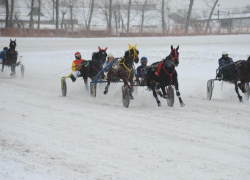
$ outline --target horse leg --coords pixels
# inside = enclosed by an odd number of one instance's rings
[[[181,108],[182,107],[186,106],[185,105],[182,100],[181,96],[180,95],[178,82],[177,80],[175,84],[176,94],[179,100]]]
[[[240,102],[243,102],[242,97],[243,96],[240,96],[238,89],[238,87],[237,80],[234,80],[235,88],[235,90],[238,96]]]
[[[108,92],[109,87],[110,85],[110,81],[109,83],[108,81],[107,86],[105,86],[104,94],[105,96]]]
[[[133,100],[134,98],[132,94],[134,90],[133,84],[134,86],[133,82],[133,78],[132,78],[129,80],[131,89],[130,90],[130,99]]]
[[[167,95],[164,84],[162,83],[160,83],[160,85],[163,95],[162,97],[166,99],[167,97]]]
[[[243,93],[245,93],[245,85],[244,87],[245,82],[243,81],[241,81],[241,82],[237,84],[240,89],[242,92]]]
[[[155,90],[155,83],[154,83],[148,79],[147,82],[149,88],[150,86],[153,92],[153,95],[155,98],[158,106],[161,106],[161,103],[159,99],[158,98],[157,94]]]
[[[108,82],[106,86],[105,87],[104,94],[105,96],[108,92],[109,86],[110,86],[111,76],[111,71],[112,70],[108,71],[107,76],[107,80]]]
[[[1,71],[3,72],[4,70],[5,60],[6,62],[5,58],[3,58],[2,67]]]
[[[88,88],[88,77],[83,77],[84,81],[84,83],[87,90]]]

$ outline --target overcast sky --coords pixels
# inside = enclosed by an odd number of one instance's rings
[[[218,8],[236,8],[234,7],[241,8],[247,6],[245,5],[250,5],[250,0],[219,0],[220,7]],[[173,4],[179,8],[180,9],[185,8],[185,6],[188,6],[190,1],[188,0],[170,0],[172,1],[171,4]],[[206,6],[203,2],[205,1],[203,0],[194,0],[194,8],[197,9],[202,9],[206,8]],[[218,7],[217,5],[216,9],[217,11],[217,7]]]

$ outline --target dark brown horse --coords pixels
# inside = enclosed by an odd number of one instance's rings
[[[110,84],[110,82],[118,81],[121,79],[123,80],[124,84],[124,86],[129,86],[130,90],[130,99],[133,99],[132,93],[133,91],[133,85],[134,71],[133,62],[138,63],[139,59],[138,54],[139,56],[139,52],[136,48],[137,44],[133,47],[129,44],[129,50],[125,52],[125,53],[124,57],[119,60],[118,63],[118,67],[117,69],[110,66],[108,70],[107,79],[108,83],[106,87],[105,88],[104,94],[107,94]]]
[[[158,106],[161,106],[161,103],[157,96],[156,89],[155,91],[156,84],[160,84],[159,85],[162,91],[163,95],[159,92],[160,96],[167,99],[168,98],[165,88],[169,86],[174,86],[176,90],[176,95],[178,96],[181,107],[185,105],[182,100],[180,96],[178,80],[178,75],[176,70],[175,67],[177,67],[179,63],[179,51],[178,53],[179,45],[176,49],[171,46],[171,51],[170,53],[163,61],[152,64],[149,68],[147,75],[147,80],[149,89],[152,89],[153,93],[154,96],[157,102]],[[159,73],[159,75],[156,75],[157,70]]]

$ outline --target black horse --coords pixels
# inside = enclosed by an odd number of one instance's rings
[[[218,79],[226,82],[233,83],[235,86],[235,90],[239,99],[240,102],[243,102],[242,97],[239,92],[238,88],[240,88],[243,93],[245,93],[245,83],[249,83],[250,81],[250,57],[249,55],[248,60],[240,60],[230,64],[224,66],[218,69],[219,73],[217,75]],[[239,81],[240,81],[240,83],[236,83]]]
[[[15,50],[17,45],[16,42],[16,38],[13,42],[10,38],[10,41],[9,50],[6,46],[4,49],[4,53],[6,53],[6,56],[4,56],[3,61],[2,67],[1,71],[3,72],[5,64],[6,66],[11,66],[11,72],[10,76],[12,76],[16,74],[15,69],[17,65],[18,67],[17,60],[18,52]]]
[[[159,91],[160,96],[164,98],[168,98],[166,92],[165,87],[174,85],[176,90],[176,95],[178,96],[181,107],[185,105],[182,100],[180,96],[178,80],[178,75],[176,70],[175,67],[177,67],[179,63],[179,51],[178,53],[179,45],[175,50],[171,44],[171,51],[169,55],[163,61],[154,63],[150,66],[148,67],[147,80],[148,88],[153,90],[153,94],[157,102],[158,106],[161,106],[161,103],[157,96],[157,94],[155,88],[157,84],[161,88],[163,95]],[[158,74],[160,75],[156,75],[156,72],[160,73]]]
[[[89,78],[93,79],[103,68],[103,64],[105,63],[107,55],[106,50],[107,50],[107,46],[105,49],[102,49],[98,46],[99,51],[93,53],[92,56],[92,60],[86,60],[82,62],[82,67],[80,71],[82,76],[84,80],[85,85],[87,86],[88,81],[88,77]]]
[[[140,52],[136,49],[137,43],[133,48],[129,43],[129,50],[126,51],[124,57],[119,60],[117,69],[110,66],[108,70],[107,79],[108,83],[106,87],[105,85],[105,89],[104,94],[107,94],[110,84],[110,82],[114,81],[118,81],[121,79],[122,79],[124,83],[124,87],[129,87],[130,91],[130,99],[134,99],[132,95],[133,89],[133,85],[134,85],[133,81],[134,75],[134,71],[133,62],[138,63],[139,59],[138,57],[139,53]]]
[[[239,74],[240,84],[238,84],[243,93],[246,91],[244,87],[245,82],[246,83],[249,83],[250,81],[250,55],[246,61],[241,61],[238,66],[238,68],[240,68]],[[238,62],[237,60],[236,64]]]

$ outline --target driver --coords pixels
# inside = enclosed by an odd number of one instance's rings
[[[70,77],[73,82],[75,82],[77,77],[80,75],[81,75],[80,68],[81,70],[81,65],[84,60],[85,59],[81,59],[81,54],[80,52],[76,52],[75,54],[75,58],[76,58],[72,63],[72,71],[73,71],[71,76]]]
[[[141,65],[137,67],[136,72],[136,80],[134,80],[140,84],[139,78],[144,78],[147,72],[146,73],[146,68],[145,68],[147,65],[148,60],[147,57],[142,57],[140,63],[141,61]]]
[[[218,60],[219,68],[219,70],[217,76],[220,80],[222,77],[222,73],[220,69],[221,68],[226,65],[228,65],[235,62],[233,60],[232,58],[227,55],[229,55],[227,51],[223,51],[222,53],[222,57]]]
[[[110,65],[110,62],[111,64],[114,60],[114,57],[112,53],[109,53],[107,56],[107,60],[103,66],[103,68],[104,68]],[[107,68],[105,72],[108,72],[108,70]]]
[[[228,52],[224,51],[222,53],[222,57],[218,60],[219,66],[220,69],[222,67],[229,64],[234,63],[233,59],[232,58],[227,55],[229,55]]]

